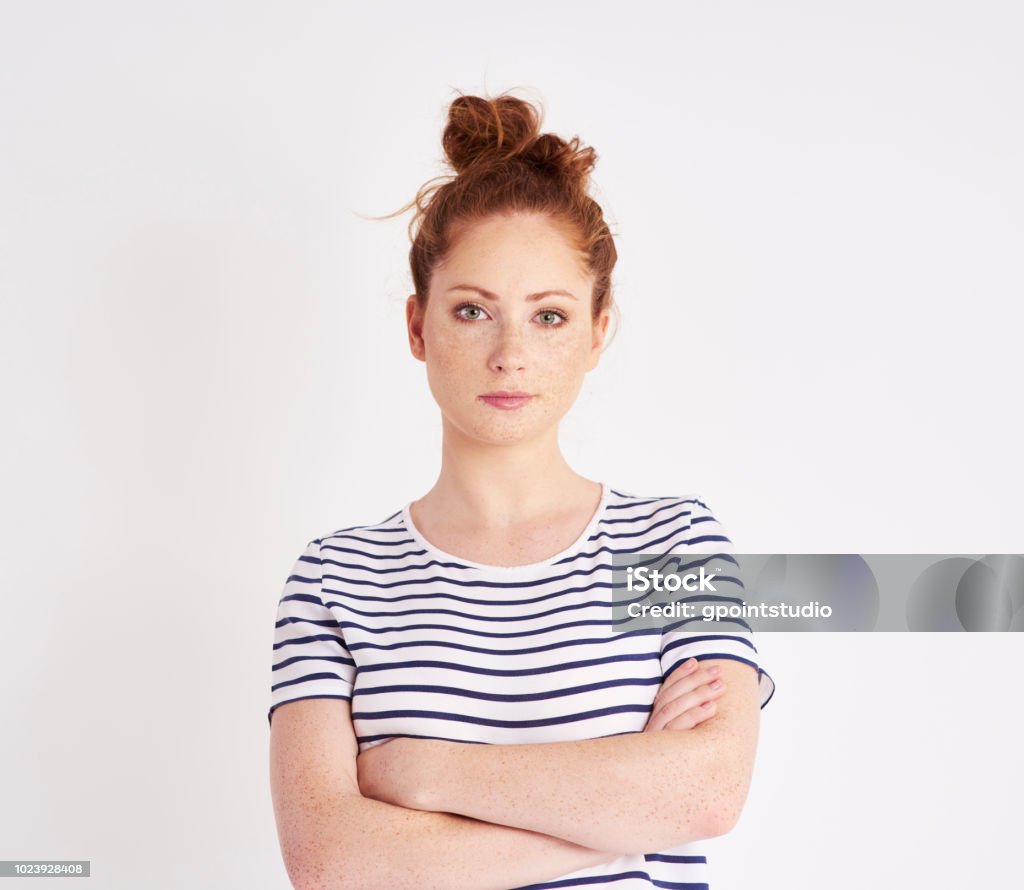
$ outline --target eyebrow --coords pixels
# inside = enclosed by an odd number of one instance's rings
[[[557,289],[552,290],[548,290],[528,295],[525,299],[528,301],[535,301],[550,296],[565,296],[575,300],[577,298],[571,293],[565,290]],[[499,296],[491,292],[479,287],[470,285],[459,284],[448,289],[448,293],[455,290],[468,290],[473,291],[490,300],[499,301]]]

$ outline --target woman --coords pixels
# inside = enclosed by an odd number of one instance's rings
[[[695,497],[640,497],[578,475],[558,449],[558,426],[601,354],[609,324],[615,247],[599,206],[585,193],[594,151],[539,131],[540,117],[532,105],[507,95],[492,100],[460,95],[451,105],[443,142],[456,176],[418,194],[407,327],[411,351],[422,361],[443,418],[442,469],[431,491],[378,523],[343,529],[310,542],[288,579],[278,608],[270,714],[272,791],[282,852],[291,881],[299,888],[706,887],[707,866],[698,841],[730,831],[746,798],[754,761],[759,711],[774,691],[747,631],[718,635],[669,628],[617,631],[611,617],[611,565],[614,555],[728,553],[729,543],[708,507]]]

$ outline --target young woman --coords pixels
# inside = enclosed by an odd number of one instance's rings
[[[663,628],[625,631],[612,620],[612,560],[617,554],[727,554],[731,544],[705,503],[695,497],[642,497],[578,475],[558,448],[558,426],[601,354],[609,324],[615,247],[599,206],[586,193],[595,151],[540,131],[540,115],[531,104],[507,95],[491,99],[460,95],[451,105],[443,145],[456,176],[420,190],[410,259],[415,292],[407,301],[410,351],[423,363],[443,420],[440,475],[428,493],[377,523],[341,529],[310,542],[284,585],[275,632],[271,710],[271,785],[281,849],[290,879],[297,888],[601,888],[708,887],[707,866],[699,841],[731,830],[746,799],[755,757],[759,712],[774,691],[747,630],[711,635],[686,622]]]

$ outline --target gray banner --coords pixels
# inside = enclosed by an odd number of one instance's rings
[[[613,560],[613,617],[618,631],[653,627],[727,633],[740,627],[753,631],[1024,631],[1024,555],[786,554],[645,554],[616,555]]]
[[[90,861],[86,860],[9,860],[0,862],[0,877],[90,877]]]

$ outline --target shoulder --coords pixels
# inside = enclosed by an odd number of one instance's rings
[[[395,585],[422,562],[422,552],[405,523],[403,510],[399,509],[377,522],[346,526],[332,530],[318,538],[311,544],[320,567],[321,591],[325,604],[334,605],[357,602],[371,602],[382,594],[384,589]]]
[[[627,532],[635,534],[659,533],[664,537],[671,535],[686,535],[688,542],[732,544],[704,495],[695,493],[672,495],[661,494],[641,495],[619,488],[611,488],[605,517],[607,529],[616,532]]]
[[[403,512],[400,508],[378,522],[347,526],[335,529],[317,538],[316,542],[325,556],[332,551],[341,551],[356,555],[360,553],[372,553],[376,548],[385,547],[407,537],[407,531],[404,521]]]
[[[619,488],[609,488],[608,512],[609,516],[634,517],[646,516],[663,520],[672,515],[682,518],[705,518],[713,515],[710,507],[702,496],[694,494],[667,495],[663,494],[641,495]]]

